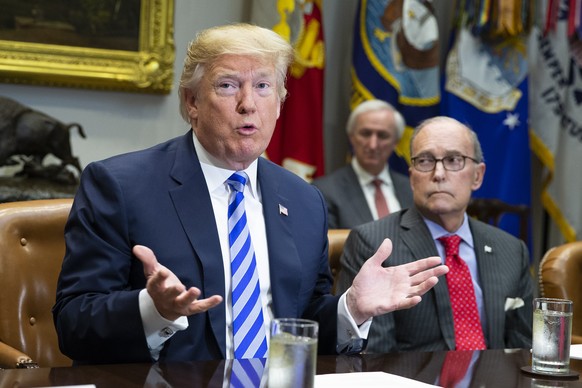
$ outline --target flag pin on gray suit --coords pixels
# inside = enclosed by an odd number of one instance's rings
[[[279,205],[279,214],[281,214],[287,216],[288,216],[288,209],[282,205],[280,203]]]
[[[490,253],[492,252],[492,248],[490,246],[486,245],[484,246],[484,250],[486,253]]]

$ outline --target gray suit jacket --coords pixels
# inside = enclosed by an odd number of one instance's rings
[[[469,223],[473,235],[481,287],[483,294],[486,321],[484,331],[487,348],[531,348],[533,287],[529,267],[529,254],[525,243],[499,229],[470,218]],[[447,350],[456,348],[452,314],[446,279],[441,277],[436,286],[423,296],[423,300],[415,307],[375,317],[370,328],[367,351],[372,352],[421,351]],[[342,292],[348,288],[365,260],[373,255],[385,237],[393,241],[393,252],[384,265],[389,266],[398,265],[438,254],[434,241],[426,225],[415,207],[390,215],[380,220],[354,228],[347,239],[341,261],[341,269],[337,293]],[[505,311],[506,298],[520,298],[525,302],[522,307]]]
[[[358,225],[373,221],[373,217],[365,198],[364,193],[360,185],[357,177],[350,163],[328,175],[317,179],[313,181],[313,185],[320,189],[326,201],[328,209],[328,225],[329,229],[342,228],[350,229]],[[407,208],[413,205],[412,194],[408,177],[395,171],[389,170],[390,175],[394,186],[396,196],[402,208]]]

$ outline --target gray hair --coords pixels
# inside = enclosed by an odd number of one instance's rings
[[[470,139],[473,144],[474,152],[474,158],[480,162],[484,162],[484,158],[481,146],[476,132],[471,129],[468,125],[464,124],[453,118],[445,116],[437,116],[432,118],[427,119],[418,124],[413,133],[410,140],[410,155],[412,158],[412,146],[415,139],[418,134],[422,129],[431,124],[437,122],[455,124],[460,126],[466,129],[469,133]]]
[[[396,135],[399,140],[401,138],[405,128],[405,120],[401,113],[396,110],[392,105],[387,102],[382,100],[373,99],[371,100],[367,100],[359,104],[351,113],[347,121],[346,130],[348,135],[352,134],[355,129],[357,118],[362,114],[374,111],[387,110],[391,111],[394,115],[396,130]]]
[[[185,98],[186,90],[190,90],[196,95],[205,72],[217,59],[224,55],[233,55],[250,56],[273,63],[276,69],[277,85],[277,93],[281,104],[285,100],[287,92],[285,85],[287,70],[295,57],[293,47],[283,38],[272,30],[249,24],[239,23],[209,28],[199,32],[194,40],[190,42],[187,52],[179,84],[180,113],[184,120],[189,121]]]

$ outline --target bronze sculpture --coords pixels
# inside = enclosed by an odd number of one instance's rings
[[[33,109],[7,97],[0,96],[0,166],[22,165],[22,169],[15,174],[16,176],[35,177],[51,180],[62,183],[70,184],[77,183],[77,177],[82,168],[77,157],[73,156],[70,141],[70,131],[75,128],[81,137],[85,138],[86,136],[81,125],[77,123],[66,124],[46,114]],[[61,164],[44,164],[44,158],[50,154],[61,160]],[[73,167],[77,174],[73,173],[67,166]]]

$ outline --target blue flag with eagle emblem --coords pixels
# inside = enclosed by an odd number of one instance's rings
[[[438,115],[440,94],[439,69],[439,55],[440,51],[438,23],[431,2],[420,0],[360,0],[355,18],[352,67],[351,71],[352,89],[350,105],[352,109],[365,100],[378,99],[386,101],[392,105],[405,117],[406,129],[390,161],[391,167],[407,174],[409,157],[409,141],[414,127],[423,120]]]
[[[453,45],[447,57],[444,85],[441,100],[441,114],[453,117],[472,128],[477,134],[483,149],[486,167],[483,185],[473,196],[483,198],[497,198],[511,204],[524,204],[530,207],[531,195],[530,151],[528,128],[528,91],[527,36],[523,34],[504,39],[490,39],[486,40],[474,35],[467,27],[459,27],[455,34]],[[517,217],[504,217],[499,227],[519,237],[519,223]]]

